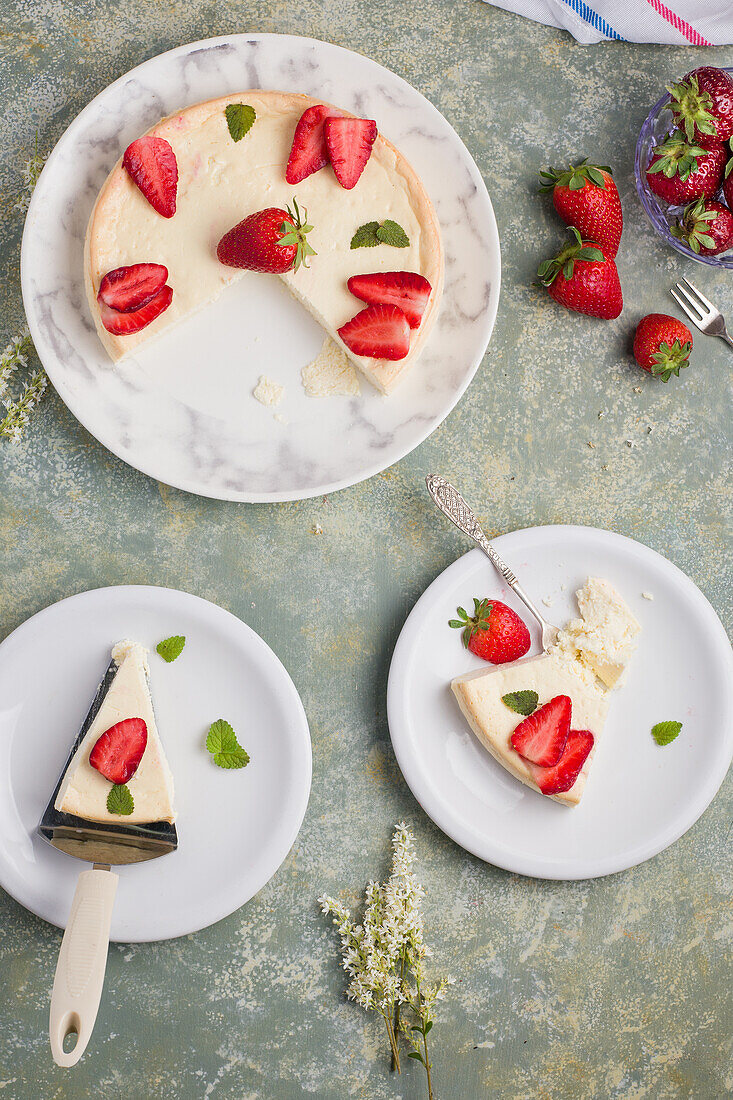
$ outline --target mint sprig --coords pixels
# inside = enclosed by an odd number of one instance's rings
[[[651,732],[654,739],[659,746],[664,746],[672,742],[679,734],[682,728],[682,722],[672,720],[660,722],[653,726]]]
[[[536,708],[538,703],[538,692],[527,689],[514,692],[509,692],[501,697],[505,705],[511,710],[526,717],[532,714]]]
[[[182,653],[186,640],[185,636],[172,636],[159,643],[156,647],[156,651],[166,662],[171,663]]]
[[[237,103],[229,104],[225,109],[225,115],[230,135],[235,143],[240,141],[250,130],[256,119],[256,113],[253,107],[246,104]]]
[[[206,740],[206,747],[213,757],[213,761],[217,766],[227,769],[238,769],[246,766],[250,760],[248,753],[239,745],[235,732],[230,724],[225,719],[219,719],[213,723],[209,729]]]
[[[409,238],[404,230],[398,223],[391,219],[386,219],[381,225],[378,221],[372,221],[365,223],[358,228],[351,241],[350,248],[354,249],[362,247],[374,247],[382,243],[398,248],[409,247]]]
[[[107,799],[107,809],[109,813],[122,816],[128,816],[133,813],[134,807],[134,802],[133,797],[127,785],[123,784],[114,784],[110,790]]]

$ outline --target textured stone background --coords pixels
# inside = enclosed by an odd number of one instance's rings
[[[391,1080],[378,1027],[344,1001],[333,939],[312,900],[321,889],[358,888],[386,866],[391,826],[404,816],[415,826],[427,896],[427,921],[439,963],[459,980],[433,1033],[437,1094],[443,1100],[486,1097],[719,1098],[733,1090],[730,948],[730,782],[684,839],[646,865],[598,882],[565,884],[531,881],[490,868],[458,849],[427,820],[401,778],[391,750],[385,715],[385,682],[392,649],[405,615],[426,585],[466,547],[427,506],[421,478],[432,467],[454,477],[496,533],[540,523],[570,522],[608,527],[651,544],[690,574],[730,626],[733,599],[724,582],[731,511],[728,473],[730,352],[701,336],[685,378],[663,387],[635,370],[627,352],[635,322],[645,311],[670,308],[666,287],[688,273],[733,316],[730,276],[687,263],[653,237],[634,196],[631,159],[641,121],[665,81],[703,60],[694,50],[615,45],[580,47],[563,35],[469,0],[425,0],[418,6],[378,0],[253,0],[222,5],[185,1],[0,0],[1,345],[23,320],[17,265],[23,218],[12,210],[35,129],[47,150],[91,97],[130,66],[182,42],[231,31],[307,33],[370,54],[422,90],[457,128],[485,176],[497,212],[505,273],[497,327],[482,369],[458,408],[423,447],[384,474],[330,498],[288,505],[244,506],[197,499],[154,482],[117,461],[77,424],[54,394],[48,397],[20,446],[0,445],[0,638],[51,601],[94,586],[151,582],[196,592],[244,617],[282,657],[303,696],[313,736],[314,778],[310,807],[297,844],[274,880],[244,909],[202,933],[166,944],[112,947],[102,1008],[88,1054],[72,1072],[55,1068],[47,1045],[47,1009],[60,934],[0,896],[0,1097],[21,1100],[92,1097],[260,1100],[303,1097],[408,1100],[424,1095],[420,1066]],[[529,286],[537,262],[562,236],[549,204],[535,194],[536,169],[582,152],[615,165],[628,225],[619,264],[628,304],[621,319],[606,324],[565,314]],[[706,53],[709,62],[733,64],[733,49]]]

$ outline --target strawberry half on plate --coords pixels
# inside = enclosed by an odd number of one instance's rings
[[[415,329],[419,327],[432,290],[430,282],[418,273],[406,271],[393,271],[358,275],[352,276],[348,281],[348,288],[353,295],[368,304],[396,305],[403,311],[411,328]]]
[[[328,117],[341,117],[341,112],[334,108],[319,104],[307,108],[301,116],[296,126],[291,150],[286,170],[286,181],[291,185],[297,184],[329,163],[329,155],[325,137],[324,124]]]
[[[89,764],[113,784],[125,784],[136,772],[146,747],[148,736],[146,723],[141,717],[131,717],[118,722],[100,735],[89,755]]]
[[[358,181],[371,155],[373,145],[377,136],[376,121],[363,119],[327,117],[325,121],[324,130],[328,155],[338,182],[346,189],[352,189]]]
[[[169,142],[162,138],[153,136],[144,136],[132,142],[127,148],[123,156],[123,165],[133,181],[154,209],[165,218],[172,218],[176,211],[178,168],[175,154]]]
[[[399,360],[405,358],[409,351],[410,329],[405,313],[395,305],[372,305],[361,311],[337,331],[344,343],[354,354],[371,358],[391,360]]]

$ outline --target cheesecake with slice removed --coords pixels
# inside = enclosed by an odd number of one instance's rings
[[[69,764],[55,800],[55,809],[90,821],[146,824],[175,821],[173,778],[158,733],[148,679],[147,649],[137,642],[126,640],[118,643],[111,652],[116,671],[94,719]],[[108,798],[115,785],[126,785],[133,802],[133,809],[122,816],[108,810]]]
[[[450,686],[474,734],[501,765],[524,784],[565,805],[577,805],[582,796],[599,739],[603,731],[611,697],[610,689],[621,684],[641,627],[617,591],[606,581],[591,577],[576,595],[581,615],[560,632],[557,644],[546,654],[530,657],[493,669],[483,669],[455,678]]]

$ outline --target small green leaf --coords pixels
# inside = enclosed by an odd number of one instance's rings
[[[408,1057],[420,1061],[424,1066],[424,1060],[422,1054],[416,1051],[408,1052]]]
[[[528,716],[533,713],[537,706],[538,702],[538,692],[527,689],[508,693],[502,696],[502,700],[509,709],[524,716]]]
[[[453,619],[449,621],[448,625],[453,628],[457,628],[462,629],[465,625],[465,621]]]
[[[235,143],[240,141],[250,130],[256,119],[256,113],[253,107],[249,105],[238,103],[230,104],[225,108],[225,115],[230,135]]]
[[[408,247],[410,242],[409,238],[402,227],[397,223],[390,219],[386,219],[376,232],[377,237],[380,242],[398,248]]]
[[[206,740],[206,748],[212,754],[214,763],[218,766],[227,769],[237,769],[246,766],[249,762],[250,758],[246,751],[240,746],[232,726],[224,719],[219,719],[210,726]]]
[[[357,230],[352,238],[350,246],[352,250],[361,247],[376,247],[380,242],[378,235],[379,225],[378,221],[370,221],[360,226]]]
[[[159,643],[156,647],[156,651],[166,662],[171,663],[179,656],[183,650],[186,641],[185,636],[172,636]]]
[[[127,816],[133,813],[134,807],[134,801],[131,793],[128,787],[124,784],[114,784],[110,790],[107,799],[107,809],[109,813],[123,816]]]
[[[431,1020],[426,1024],[424,1030],[423,1034],[426,1036],[428,1035],[433,1026],[433,1021]]]
[[[682,723],[678,721],[665,721],[657,723],[653,726],[651,732],[654,739],[659,746],[664,746],[675,740],[682,728]]]

